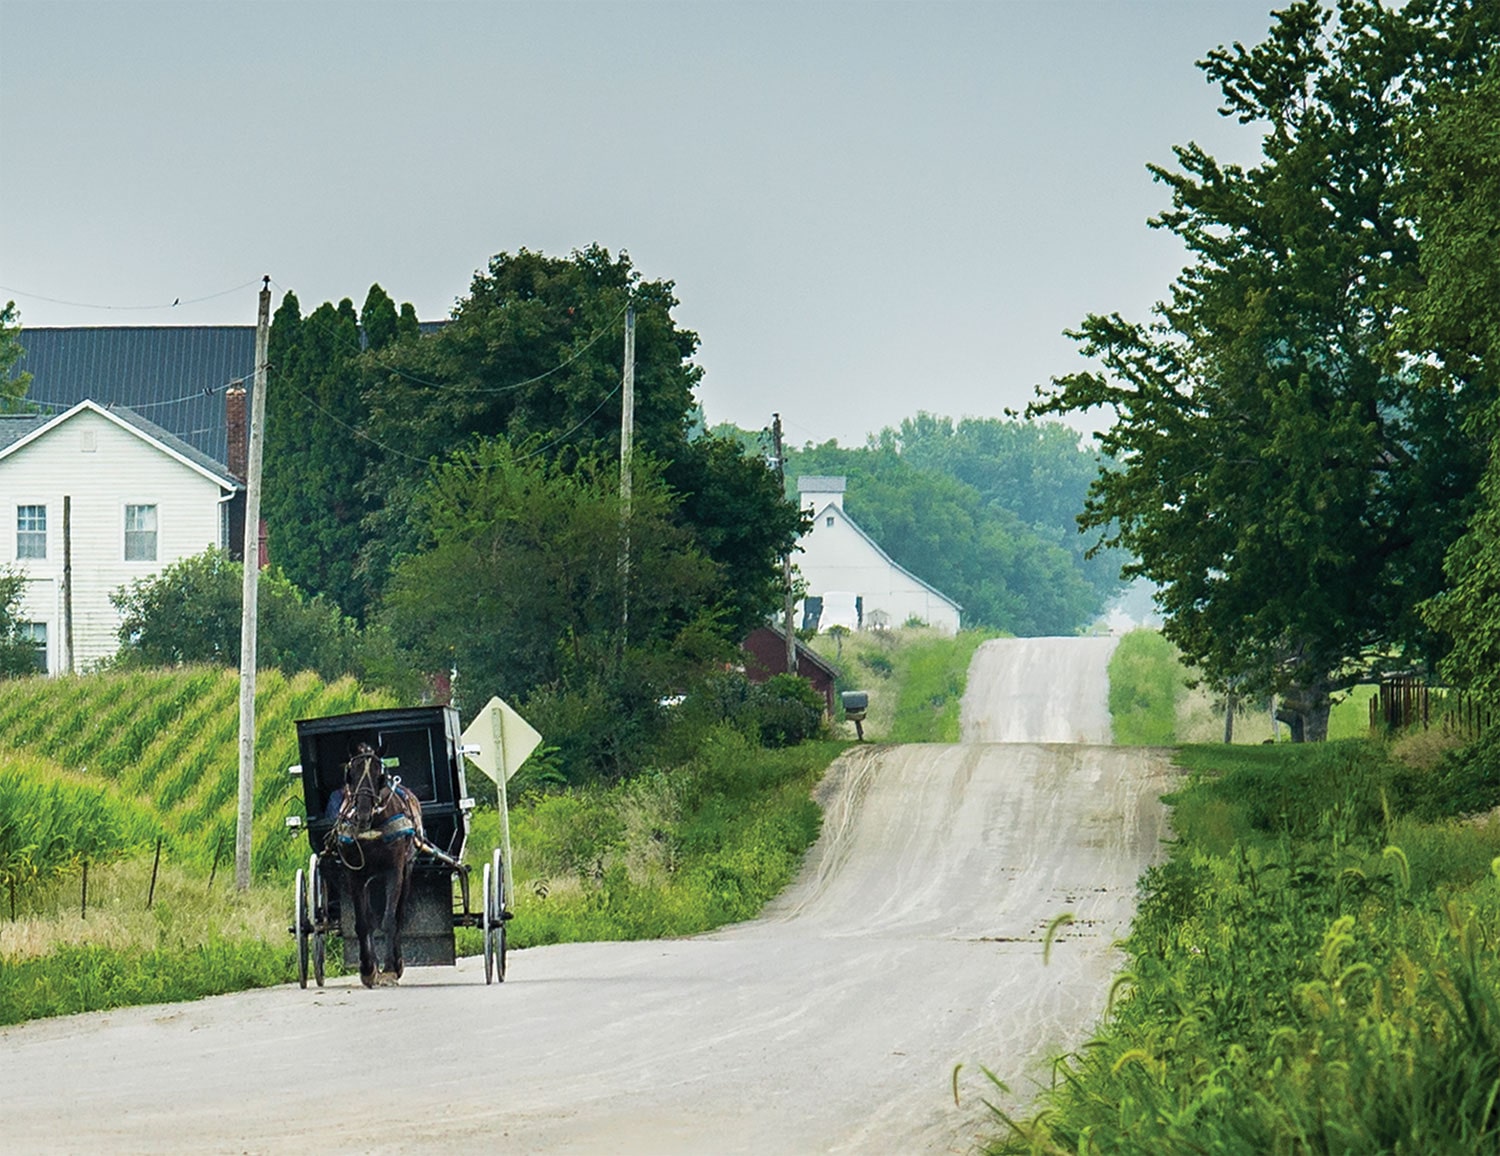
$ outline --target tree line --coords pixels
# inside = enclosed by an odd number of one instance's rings
[[[1111,465],[1094,478],[1082,522],[1131,555],[1125,572],[1157,583],[1166,632],[1211,682],[1227,692],[1280,695],[1283,715],[1300,737],[1324,737],[1331,694],[1384,669],[1413,667],[1461,681],[1494,699],[1500,692],[1500,488],[1496,363],[1500,348],[1500,6],[1486,0],[1411,0],[1397,7],[1370,0],[1296,0],[1273,14],[1267,39],[1249,49],[1238,43],[1209,52],[1199,66],[1219,91],[1222,112],[1260,133],[1260,160],[1248,166],[1220,162],[1192,143],[1176,148],[1174,165],[1150,166],[1172,203],[1149,223],[1181,238],[1189,260],[1149,320],[1090,314],[1071,335],[1099,368],[1054,378],[1027,411],[1033,417],[1104,409],[1112,422],[1100,440]]]
[[[304,312],[294,292],[283,296],[270,327],[263,507],[273,568],[261,595],[264,660],[359,676],[414,694],[448,692],[467,711],[498,694],[519,705],[583,776],[626,774],[645,760],[667,725],[662,706],[732,660],[742,635],[779,601],[779,563],[802,524],[765,462],[695,428],[696,335],[675,325],[673,284],[643,279],[624,255],[593,246],[560,259],[524,250],[492,257],[445,323],[424,332],[413,311],[373,285],[358,311],[349,298]],[[118,593],[125,662],[238,661],[238,565],[211,551]],[[636,318],[633,495],[626,517],[620,485],[623,332],[628,307]]]

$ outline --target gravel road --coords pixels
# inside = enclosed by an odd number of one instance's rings
[[[180,1004],[71,1017],[0,1030],[0,1142],[7,1152],[758,1153],[964,1153],[990,1129],[981,1096],[1013,1106],[1027,1101],[1054,1055],[1086,1040],[1121,958],[1111,944],[1129,925],[1138,874],[1157,857],[1166,819],[1158,797],[1170,785],[1166,761],[1157,753],[1054,741],[1060,733],[1099,742],[1105,646],[1097,640],[1059,639],[985,644],[976,658],[964,714],[965,735],[1006,736],[1009,742],[859,747],[839,760],[819,789],[826,826],[799,879],[760,919],[693,939],[640,943],[568,945],[512,953],[507,983],[486,989],[478,961],[410,971],[401,987],[368,991],[345,979],[322,991],[286,987]],[[1062,911],[1076,917],[1042,962],[1043,930]],[[985,1064],[1012,1088],[1001,1095],[981,1076]]]

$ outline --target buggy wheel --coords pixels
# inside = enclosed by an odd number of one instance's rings
[[[309,953],[308,937],[310,928],[310,921],[308,915],[308,890],[307,881],[304,871],[299,868],[296,873],[294,885],[294,916],[293,933],[296,939],[296,961],[299,986],[305,989],[307,985]]]
[[[492,928],[491,918],[492,906],[491,896],[492,882],[492,873],[490,865],[485,864],[482,875],[481,904],[482,953],[483,954],[486,986],[494,982],[494,963],[490,948]]]
[[[486,939],[486,953],[492,960],[498,982],[504,982],[506,966],[507,934],[507,924],[509,916],[505,903],[505,880],[504,865],[500,849],[494,849],[490,873],[492,881],[490,896],[490,932]]]
[[[312,968],[316,984],[320,988],[324,986],[326,963],[326,938],[329,925],[329,910],[326,879],[318,863],[318,858],[315,853],[310,859],[309,874],[310,904],[313,924],[312,933]]]

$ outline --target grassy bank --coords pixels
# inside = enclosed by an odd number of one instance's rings
[[[995,636],[992,632],[969,630],[952,637],[938,636],[918,639],[904,647],[898,654],[898,689],[889,742],[957,742],[960,737],[960,704],[966,686],[968,669],[974,653],[985,640]]]
[[[1500,960],[1500,822],[1456,822],[1454,806],[1495,799],[1493,760],[1440,760],[1426,771],[1398,762],[1386,746],[1349,741],[1316,746],[1208,746],[1182,750],[1190,781],[1171,799],[1177,840],[1166,863],[1148,873],[1111,1012],[1096,1040],[1067,1062],[1031,1120],[1008,1122],[988,1150],[997,1153],[1441,1153],[1500,1152]]]
[[[1176,742],[1178,712],[1186,692],[1186,673],[1171,642],[1155,630],[1138,629],[1121,636],[1109,663],[1109,705],[1115,743],[1119,745],[1171,745]]]
[[[143,855],[90,870],[87,912],[83,910],[80,872],[61,874],[28,903],[28,911],[16,920],[0,920],[0,1026],[44,1017],[139,1004],[196,999],[209,995],[288,982],[295,978],[288,925],[291,885],[260,883],[244,895],[233,889],[232,870],[218,872],[211,886],[199,873],[172,866],[162,867],[152,889],[152,857]]]
[[[843,742],[810,742],[774,751],[752,746],[738,733],[725,727],[710,736],[692,762],[664,771],[647,773],[612,788],[592,787],[523,800],[511,810],[517,918],[510,928],[517,946],[688,935],[752,917],[793,878],[821,827],[821,814],[809,795],[831,761],[846,747]],[[495,812],[481,812],[477,817],[470,847],[485,856],[498,835]],[[479,939],[461,933],[460,945],[478,953]]]

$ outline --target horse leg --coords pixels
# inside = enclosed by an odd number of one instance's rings
[[[369,989],[375,985],[377,969],[375,946],[375,929],[369,888],[371,879],[367,877],[358,880],[354,890],[356,902],[355,911],[356,932],[359,943],[361,983]]]
[[[394,911],[388,938],[391,946],[392,969],[397,979],[401,978],[404,972],[404,956],[402,948],[401,933],[407,899],[410,892],[415,855],[408,852],[401,864],[394,869],[391,876],[391,884],[396,890],[393,904],[388,903],[388,909],[393,906]]]

